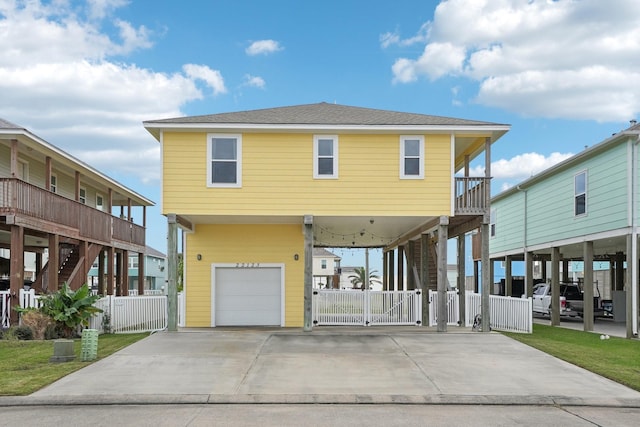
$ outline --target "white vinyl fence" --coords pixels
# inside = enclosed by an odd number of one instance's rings
[[[313,324],[318,326],[327,325],[344,325],[363,326],[386,325],[420,325],[422,314],[422,296],[420,291],[376,291],[320,290],[313,290]]]
[[[104,333],[126,333],[149,332],[164,330],[167,326],[167,296],[129,296],[125,297],[107,296],[97,301],[95,305],[104,311],[96,315],[91,319],[89,327]]]
[[[158,296],[165,295],[165,294],[164,290],[160,289],[145,289],[143,295],[146,296]],[[139,296],[139,291],[136,289],[129,289],[128,292],[128,296]]]
[[[0,291],[0,327],[5,329],[10,327],[11,302],[11,296],[10,291]]]
[[[533,333],[533,323],[532,298],[517,298],[493,295],[490,295],[490,325],[492,329],[509,332]],[[471,327],[475,316],[481,312],[481,294],[475,293],[466,293],[466,326]]]

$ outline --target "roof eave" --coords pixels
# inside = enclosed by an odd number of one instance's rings
[[[56,155],[66,160],[75,164],[80,168],[106,182],[118,189],[125,195],[132,196],[143,206],[155,206],[154,202],[121,184],[94,168],[82,161],[67,153],[34,134],[27,129],[19,128],[14,129],[0,129],[0,135],[16,138],[23,137],[31,140],[35,142]]]
[[[410,132],[429,133],[452,133],[459,134],[486,133],[494,135],[493,139],[496,140],[510,130],[510,125],[483,124],[463,125],[458,124],[420,125],[409,124],[405,125],[346,125],[324,124],[257,124],[235,123],[165,123],[143,122],[144,127],[159,141],[161,131],[225,131],[268,132],[322,132],[367,133],[406,133]]]

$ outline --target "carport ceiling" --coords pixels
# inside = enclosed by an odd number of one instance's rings
[[[314,240],[314,245],[318,247],[383,247],[410,231],[416,229],[433,220],[432,217],[419,216],[413,217],[387,216],[314,216],[313,220]],[[302,226],[303,216],[203,216],[183,216],[194,224],[298,224]]]

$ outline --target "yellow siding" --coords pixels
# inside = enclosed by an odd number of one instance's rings
[[[316,215],[413,215],[428,216],[449,215],[451,203],[451,147],[449,135],[425,135],[425,180],[400,180],[399,175],[399,135],[339,135],[338,151],[339,179],[313,179],[313,134],[243,134],[242,188],[207,188],[207,133],[177,133],[166,132],[163,137],[163,212],[190,215],[206,214],[229,215],[299,215],[309,213]]]
[[[211,323],[211,265],[216,263],[285,263],[285,327],[301,327],[303,323],[303,304],[304,292],[303,288],[304,268],[304,238],[301,225],[205,225],[201,224],[196,226],[195,233],[186,235],[185,269],[186,273],[186,327],[209,327]],[[202,260],[197,261],[197,254],[202,254]],[[294,254],[299,254],[299,260],[294,260]]]

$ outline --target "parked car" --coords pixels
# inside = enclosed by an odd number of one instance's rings
[[[579,283],[571,282],[566,283],[560,283],[559,287],[560,289],[560,316],[580,317],[584,317],[584,292]],[[533,312],[538,314],[551,315],[551,285],[546,283],[540,283],[534,287],[533,298],[532,297]],[[601,302],[599,290],[596,285],[596,291],[593,298],[594,316],[605,316],[611,314],[611,310],[605,309]]]
[[[552,307],[551,301],[551,285],[547,283],[540,283],[534,286],[532,298],[532,309],[534,313],[552,316],[551,315]],[[566,290],[566,285],[564,288],[561,284],[560,294],[559,298],[560,316],[568,316],[575,317],[579,315],[575,312],[567,302],[566,296],[562,295]]]

